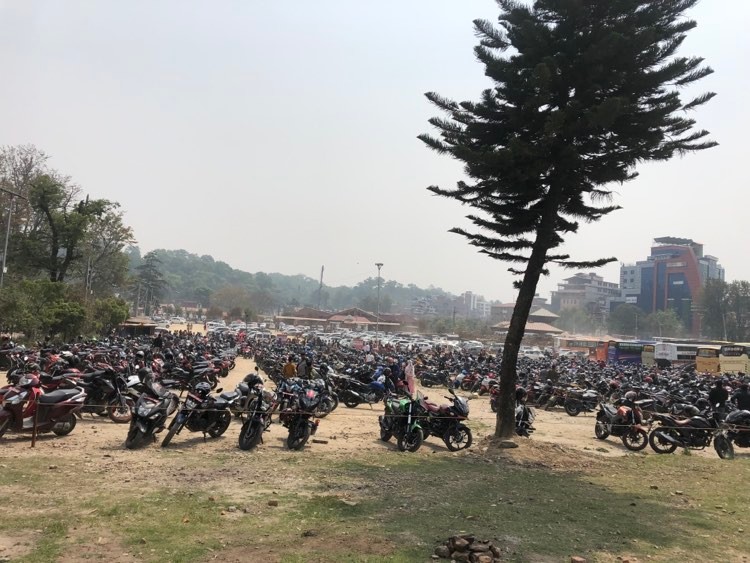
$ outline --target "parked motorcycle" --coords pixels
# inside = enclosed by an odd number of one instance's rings
[[[441,386],[450,386],[450,376],[446,370],[424,370],[419,374],[417,378],[422,386],[426,387]]]
[[[345,377],[341,377],[336,380],[337,386],[337,394],[340,401],[349,408],[354,408],[361,404],[373,404],[379,402],[384,399],[386,392],[385,388],[383,384],[375,381],[366,384],[352,378]]]
[[[221,436],[228,428],[232,418],[227,402],[221,398],[211,395],[211,384],[204,382],[200,382],[189,391],[181,409],[169,424],[168,431],[162,442],[161,447],[167,447],[174,436],[180,432],[184,426],[191,432],[201,432],[215,438]]]
[[[467,400],[456,395],[454,389],[449,389],[450,397],[446,396],[450,404],[439,405],[429,402],[426,397],[421,397],[419,404],[420,409],[417,414],[424,436],[436,436],[442,439],[449,451],[457,451],[470,447],[473,440],[471,430],[462,421],[467,420],[469,413],[469,405]]]
[[[569,416],[576,416],[582,412],[593,412],[602,399],[599,393],[595,390],[591,389],[584,390],[570,389],[567,394],[563,405],[566,412]]]
[[[3,395],[3,405],[0,411],[0,437],[9,431],[20,433],[25,432],[32,432],[36,423],[37,433],[52,432],[60,437],[69,434],[76,426],[76,414],[81,408],[85,399],[85,391],[79,387],[57,390],[46,393],[42,390],[39,375],[32,373],[28,373],[21,376],[16,385],[8,388]]]
[[[603,440],[610,436],[620,437],[625,447],[632,451],[639,451],[644,449],[649,443],[648,433],[643,426],[643,417],[641,409],[636,405],[631,407],[619,401],[614,404],[606,403],[600,403],[595,425],[595,435],[597,439]]]
[[[679,447],[694,449],[703,449],[711,445],[714,434],[718,427],[721,415],[719,413],[705,414],[682,419],[669,414],[660,414],[656,413],[652,415],[654,421],[659,422],[661,425],[652,430],[649,436],[649,444],[656,453],[672,453]]]
[[[746,410],[737,410],[728,414],[721,424],[719,429],[714,438],[714,448],[721,459],[733,459],[735,454],[734,449],[734,445],[743,448],[750,447],[750,411]]]
[[[160,432],[164,429],[167,418],[177,409],[179,402],[177,395],[173,393],[154,379],[153,375],[150,374],[144,378],[144,391],[139,398],[134,407],[129,429],[125,442],[125,448],[134,449],[144,445],[153,438],[156,433]]]
[[[524,437],[529,437],[534,430],[533,423],[535,419],[536,415],[535,409],[524,404],[518,404],[515,411],[516,421],[516,426],[515,430],[517,435]]]
[[[389,441],[394,435],[397,439],[397,446],[400,451],[416,452],[421,446],[424,438],[424,433],[417,415],[420,408],[421,393],[417,393],[417,397],[397,397],[390,393],[384,398],[385,414],[379,417],[380,431],[380,437],[382,441]]]
[[[83,374],[76,383],[86,391],[86,399],[81,412],[89,412],[109,417],[114,423],[129,423],[132,417],[132,408],[136,402],[128,393],[128,379],[111,368]]]
[[[249,389],[248,397],[251,397],[247,409],[242,415],[246,416],[239,435],[239,448],[242,450],[248,450],[252,449],[262,442],[262,434],[270,427],[272,414],[278,403],[277,394],[263,388],[262,384],[257,384]]]
[[[310,437],[316,433],[319,423],[315,418],[315,413],[319,406],[320,400],[320,395],[315,389],[309,388],[304,388],[299,391],[286,409],[280,413],[280,421],[288,430],[287,447],[292,450],[301,450],[304,446]]]

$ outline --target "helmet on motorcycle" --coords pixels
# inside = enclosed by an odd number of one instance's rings
[[[141,350],[138,350],[135,355],[137,359],[142,359],[145,357],[145,353]]]
[[[41,368],[40,368],[39,364],[32,362],[33,363],[29,363],[24,366],[24,370],[26,373],[39,372]]]
[[[263,385],[263,381],[256,373],[252,373],[247,375],[244,379],[244,381],[249,387],[253,387],[257,385]]]
[[[695,406],[700,410],[705,410],[710,408],[711,406],[710,402],[705,398],[700,398],[695,402]]]
[[[200,396],[204,397],[210,393],[211,389],[211,385],[207,382],[201,382],[196,384],[194,388],[195,392],[199,394]]]
[[[634,401],[636,400],[638,395],[635,391],[627,391],[629,392],[625,393],[624,398],[629,401]]]
[[[653,380],[650,376],[646,376],[644,379],[644,382],[648,383],[652,383],[653,381]]]

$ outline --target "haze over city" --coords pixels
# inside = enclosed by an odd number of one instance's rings
[[[511,300],[514,294],[506,265],[484,257],[447,229],[463,224],[467,209],[428,194],[426,186],[452,187],[462,176],[461,166],[429,151],[415,136],[432,130],[426,120],[439,114],[422,95],[431,90],[456,100],[475,100],[489,84],[474,56],[473,18],[496,19],[498,8],[492,0],[385,2],[370,4],[330,0],[316,3],[204,2],[113,3],[28,1],[0,5],[0,25],[7,87],[0,89],[1,145],[32,143],[52,156],[50,165],[73,177],[89,195],[120,201],[142,250],[183,248],[193,253],[210,255],[239,269],[316,276],[325,263],[327,285],[353,284],[376,273],[375,262],[383,262],[382,277],[423,286],[435,285],[458,294],[469,289],[490,299]],[[616,203],[625,208],[571,236],[566,248],[577,260],[614,256],[624,263],[646,258],[652,238],[666,235],[693,238],[722,262],[729,280],[750,278],[750,266],[741,251],[750,244],[745,218],[744,134],[750,127],[750,117],[744,98],[749,85],[745,57],[750,50],[750,40],[744,28],[750,13],[750,3],[733,2],[731,19],[712,2],[703,2],[690,14],[699,24],[682,46],[681,56],[703,56],[716,72],[697,86],[720,94],[696,114],[697,121],[721,146],[685,158],[640,167],[641,177],[617,189]],[[546,296],[569,271],[556,270],[539,284],[539,293]],[[618,282],[619,263],[597,270],[608,281]]]

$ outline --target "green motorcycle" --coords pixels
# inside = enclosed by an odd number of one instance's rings
[[[382,441],[389,441],[391,437],[396,436],[398,449],[403,451],[416,452],[420,447],[424,437],[423,431],[415,415],[419,400],[408,396],[401,398],[388,394],[384,399],[384,414],[379,417],[380,437]]]

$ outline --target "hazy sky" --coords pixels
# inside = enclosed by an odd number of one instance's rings
[[[67,1],[0,0],[0,48],[3,78],[0,90],[0,144],[34,144],[52,156],[50,165],[72,176],[90,195],[120,201],[143,251],[164,247],[211,255],[239,269],[317,276],[323,264],[328,285],[351,284],[376,274],[375,262],[383,262],[382,277],[422,286],[435,285],[457,293],[470,289],[490,299],[511,300],[514,295],[506,265],[480,255],[449,228],[463,224],[468,209],[428,193],[428,185],[452,186],[463,175],[459,164],[428,150],[415,136],[431,130],[427,118],[439,115],[422,94],[432,90],[454,99],[476,99],[489,84],[473,55],[475,18],[497,19],[498,10],[493,0],[362,0],[122,1]],[[721,146],[686,158],[641,167],[640,179],[618,188],[621,210],[570,238],[566,248],[577,260],[613,255],[625,263],[645,258],[654,236],[684,236],[704,243],[706,252],[718,256],[730,279],[750,279],[747,179],[750,76],[749,2],[745,0],[704,0],[690,15],[700,23],[684,44],[681,54],[704,56],[716,72],[699,87],[720,94],[695,116]],[[556,270],[539,284],[545,297],[569,271]],[[618,264],[599,270],[609,281],[618,281]]]

